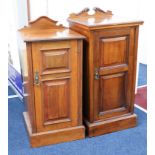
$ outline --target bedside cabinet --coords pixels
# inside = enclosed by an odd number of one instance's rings
[[[139,25],[143,23],[143,21],[139,21],[131,20],[127,18],[121,18],[113,15],[111,11],[106,12],[98,8],[94,8],[95,13],[92,15],[88,14],[89,9],[86,8],[78,14],[72,13],[68,19],[71,30],[72,29],[87,37],[84,43],[83,74],[83,90],[84,120],[86,127],[87,132],[90,137],[129,128],[136,126],[137,122],[137,117],[134,113],[134,105],[136,70],[137,55],[138,33]]]
[[[35,147],[80,139],[85,138],[85,129],[82,123],[82,54],[82,44],[85,37],[73,31],[66,28],[61,25],[57,25],[57,22],[48,18],[43,16],[34,21],[29,23],[29,26],[24,28],[20,30],[21,35],[26,43],[27,51],[26,49],[27,61],[26,59],[27,66],[27,70],[24,76],[24,83],[26,83],[24,90],[26,95],[25,98],[27,106],[27,112],[24,112],[24,117],[28,133],[30,138],[31,147]]]

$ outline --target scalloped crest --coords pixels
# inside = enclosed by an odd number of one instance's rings
[[[57,25],[58,22],[45,16],[42,16],[37,19],[33,21],[29,22],[29,23],[28,27],[25,28],[36,28],[40,29],[47,28],[45,29],[50,28],[64,28],[64,26],[60,24],[61,25]]]
[[[69,17],[70,18],[80,17],[89,16],[102,16],[109,15],[113,15],[112,12],[113,11],[106,10],[108,11],[103,11],[103,10],[97,7],[95,7],[92,9],[96,12],[92,15],[89,15],[88,12],[89,12],[89,8],[85,8],[81,11],[78,13],[71,13]]]

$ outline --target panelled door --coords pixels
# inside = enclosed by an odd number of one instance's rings
[[[33,50],[32,56],[33,62],[34,82],[35,102],[37,131],[39,132],[48,130],[52,130],[69,127],[76,126],[78,123],[78,105],[77,100],[78,94],[77,90],[78,86],[77,76],[77,66],[78,62],[77,58],[77,40],[73,41],[66,41],[40,42],[32,43],[32,52]]]
[[[133,68],[135,64],[134,57],[134,28],[124,28],[120,29],[109,29],[101,31],[95,32],[95,37],[94,60],[94,119],[97,120],[106,119],[110,118],[115,117],[129,113],[131,109],[131,104],[133,101],[134,92],[133,79],[134,77]]]

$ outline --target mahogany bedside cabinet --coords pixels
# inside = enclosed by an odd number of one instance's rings
[[[25,98],[27,106],[27,112],[24,112],[24,118],[32,147],[36,147],[63,142],[81,139],[85,137],[85,128],[82,124],[82,56],[82,49],[84,36],[67,28],[66,28],[61,25],[57,25],[57,22],[44,16],[43,16],[32,22],[30,22],[28,26],[20,30],[21,35],[26,43],[27,67],[27,76],[24,77],[24,82],[27,83],[24,90],[27,95]]]
[[[89,9],[87,8],[77,14],[73,12],[68,19],[69,23],[71,29],[80,33],[81,34],[86,36],[86,39],[84,43],[83,68],[83,92],[84,120],[86,127],[87,134],[91,137],[94,136],[112,132],[129,128],[136,126],[136,121],[137,117],[134,113],[134,103],[136,71],[137,54],[138,34],[139,25],[144,23],[141,21],[131,20],[127,18],[120,18],[114,15],[113,15],[111,11],[106,12],[98,8],[94,8],[94,15],[89,15],[88,13]]]

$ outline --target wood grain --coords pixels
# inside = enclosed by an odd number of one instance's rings
[[[69,23],[71,29],[74,30],[87,37],[84,42],[84,50],[83,81],[84,81],[83,88],[83,103],[84,111],[83,109],[84,118],[86,125],[86,129],[88,133],[88,136],[93,136],[107,133],[124,129],[135,126],[136,124],[136,117],[134,113],[134,94],[136,71],[136,62],[138,41],[138,30],[139,26],[144,22],[142,21],[129,19],[127,18],[120,18],[116,16],[111,12],[107,12],[100,9],[94,9],[95,13],[92,15],[88,14],[89,9],[85,9],[81,12],[76,14],[72,13],[68,19]]]
[[[34,21],[31,21],[28,26],[21,29],[19,31],[24,41],[29,42],[46,41],[64,40],[77,39],[82,39],[86,38],[82,35],[67,28],[66,28],[62,25],[57,25],[57,21],[51,19],[45,16],[42,16],[40,17]]]
[[[36,105],[35,110],[36,108],[36,113],[37,131],[40,132],[68,127],[74,126],[78,125],[77,116],[78,118],[78,93],[76,88],[78,88],[78,81],[77,77],[78,75],[77,71],[78,51],[77,42],[78,41],[74,40],[69,41],[67,40],[68,41],[46,42],[36,42],[32,44],[33,56],[33,68],[34,72],[38,71],[39,75],[39,79],[40,83],[39,85],[34,85],[35,96],[37,104]],[[57,49],[61,51],[64,49],[69,49],[69,54],[67,63],[70,64],[70,68],[71,69],[67,70],[66,69],[67,77],[60,73],[63,70],[58,67],[48,69],[48,75],[47,77],[47,72],[42,69],[44,64],[42,61],[42,51],[47,51],[49,50],[53,52]],[[52,119],[50,124],[49,122],[46,126],[43,124],[47,124],[46,119],[47,121],[48,116],[52,118],[53,117],[54,121],[62,119],[64,120],[64,118],[60,117],[60,111],[64,110],[66,112],[64,113],[69,113],[69,119],[72,121],[59,121],[59,123],[52,124]],[[60,63],[59,59],[55,59],[54,61],[59,61],[54,63],[57,65],[58,64],[62,64],[62,60]],[[60,82],[62,87],[63,82],[66,81],[66,86],[60,88]],[[47,84],[52,85],[47,90]],[[53,76],[56,72],[58,76]],[[45,63],[49,60],[44,60]],[[45,58],[49,59],[48,57]],[[70,104],[70,106],[67,105]],[[55,72],[52,71],[54,70]]]
[[[32,132],[36,132],[37,128],[36,130],[36,123],[35,106],[35,101],[33,87],[33,82],[34,84],[33,78],[33,74],[32,53],[32,45],[33,44],[29,43],[25,46],[27,46],[27,50],[26,55],[27,66],[25,68],[26,71],[24,71],[28,73],[23,76],[24,82],[25,84],[26,82],[26,86],[24,83],[24,102],[25,100],[27,110],[29,114],[30,120],[32,127]]]
[[[65,28],[61,25],[57,25],[57,22],[53,20],[46,17],[42,17],[32,22],[30,22],[29,26],[21,30],[21,34],[22,33],[27,46],[28,77],[24,77],[27,81],[27,85],[25,85],[27,92],[28,96],[26,101],[27,107],[27,111],[24,115],[26,123],[30,138],[30,142],[32,147],[36,147],[46,145],[58,143],[84,138],[85,132],[84,127],[82,123],[82,51],[83,53],[82,47],[83,43],[82,39],[85,37],[77,33]]]
[[[68,128],[58,130],[42,132],[40,133],[32,133],[31,124],[30,124],[28,115],[25,111],[23,114],[24,116],[25,124],[28,132],[29,140],[30,138],[30,143],[32,148],[39,147],[47,145],[55,144],[60,143],[76,140],[85,138],[85,130],[84,126],[79,126]]]
[[[125,115],[122,117],[115,118],[100,122],[90,123],[86,121],[85,123],[86,125],[87,135],[88,133],[89,137],[97,136],[103,134],[105,134],[118,131],[126,129],[135,127],[137,124],[137,115],[135,114],[131,114],[133,115]]]
[[[125,27],[128,26],[137,26],[144,23],[140,20],[136,20],[131,18],[120,17],[116,15],[113,14],[112,11],[104,11],[99,8],[94,8],[94,14],[91,15],[87,12],[89,12],[89,8],[87,8],[78,13],[71,13],[68,19],[69,23],[75,25],[79,25],[86,29],[93,30],[95,30],[105,28]]]

